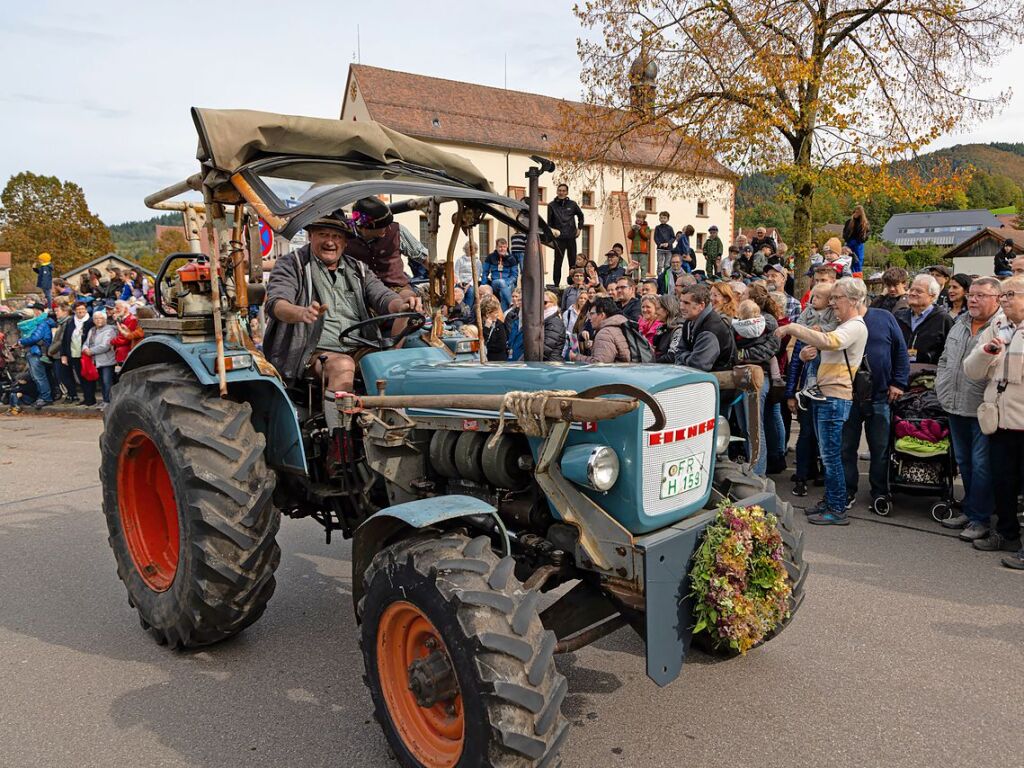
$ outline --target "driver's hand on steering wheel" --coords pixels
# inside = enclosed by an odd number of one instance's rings
[[[309,307],[299,307],[300,312],[299,321],[308,324],[313,324],[319,319],[321,315],[327,311],[327,305],[321,305],[318,301],[313,301]]]
[[[414,295],[402,295],[391,301],[388,307],[388,312],[392,314],[404,312],[418,312],[422,313],[423,307],[421,297]]]

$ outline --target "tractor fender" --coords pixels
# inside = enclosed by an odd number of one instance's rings
[[[417,530],[459,518],[483,515],[493,516],[504,538],[505,554],[510,551],[508,536],[495,508],[481,499],[464,495],[446,495],[421,499],[385,508],[371,516],[358,527],[353,535],[352,580],[353,604],[359,619],[359,605],[364,593],[363,575],[369,567],[374,557],[385,547]]]
[[[226,377],[229,392],[235,400],[251,404],[253,427],[266,437],[265,461],[271,468],[306,475],[307,469],[300,427],[296,412],[279,378],[262,374],[254,367],[228,371]],[[155,335],[144,338],[131,352],[122,367],[122,374],[148,365],[163,363],[182,363],[190,369],[199,383],[205,386],[218,386],[218,379],[212,362],[216,357],[216,347],[214,342],[185,343],[176,337],[168,335]],[[242,347],[228,347],[225,353],[249,354]]]

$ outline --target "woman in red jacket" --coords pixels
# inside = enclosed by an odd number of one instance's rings
[[[131,314],[128,303],[120,300],[115,302],[113,317],[118,333],[111,342],[115,352],[115,359],[116,371],[123,364],[132,348],[143,338],[144,332],[139,325],[137,318]]]

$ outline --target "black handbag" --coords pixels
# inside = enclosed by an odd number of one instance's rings
[[[854,403],[863,406],[872,406],[874,399],[874,385],[872,375],[865,350],[860,366],[854,376],[847,352],[844,348],[843,353],[852,385],[852,399]]]

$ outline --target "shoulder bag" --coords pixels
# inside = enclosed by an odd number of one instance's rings
[[[861,363],[856,374],[853,374],[846,348],[842,351],[851,381],[853,402],[863,407],[873,406],[874,396],[874,384],[865,348]]]
[[[1009,343],[1005,347],[1003,373],[1002,377],[997,383],[995,399],[991,402],[982,402],[978,407],[977,414],[980,431],[986,435],[992,435],[997,431],[999,424],[999,401],[1008,384]]]

